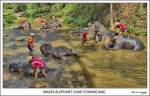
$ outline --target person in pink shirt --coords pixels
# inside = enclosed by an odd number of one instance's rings
[[[45,68],[46,64],[40,59],[36,56],[27,56],[26,59],[27,62],[29,62],[33,70],[31,71],[34,72],[35,72],[35,76],[34,80],[37,80],[39,72],[41,71],[43,75],[47,78],[47,74],[45,72]]]
[[[84,28],[84,31],[82,33],[82,37],[83,45],[86,46],[87,36],[87,28]]]

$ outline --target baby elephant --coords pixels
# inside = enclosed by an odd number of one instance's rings
[[[60,59],[63,57],[61,56],[79,56],[81,55],[75,52],[72,52],[72,50],[67,48],[67,47],[64,46],[52,47],[51,44],[43,44],[42,46],[41,44],[40,50],[42,54],[46,57],[49,56],[53,56]]]
[[[20,76],[20,78],[23,78],[23,76],[27,77],[32,76],[34,76],[34,72],[32,72],[32,67],[26,62],[21,62],[21,61],[18,63],[11,63],[9,66],[9,72],[18,72]],[[46,73],[50,71],[55,71],[55,69],[50,68],[46,66],[45,67],[45,71]],[[38,75],[40,77],[44,75],[40,72]]]
[[[12,29],[23,29],[23,30],[27,29],[31,29],[31,23],[25,22],[23,23],[17,27],[15,28]]]
[[[137,37],[133,36],[129,36],[125,37],[122,35],[116,35],[118,36],[114,36],[113,39],[114,39],[116,44],[114,48],[113,49],[117,50],[121,49],[125,49],[137,51],[143,50],[145,47],[142,41]]]

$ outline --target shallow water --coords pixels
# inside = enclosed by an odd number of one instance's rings
[[[7,34],[10,38],[3,39],[3,66],[4,64],[3,73],[3,87],[6,88],[63,88],[146,88],[147,86],[147,37],[139,37],[143,42],[146,47],[143,51],[120,50],[115,50],[115,51],[103,49],[102,46],[102,42],[95,43],[91,39],[86,43],[88,43],[86,48],[83,47],[81,41],[81,36],[71,36],[70,31],[80,28],[81,27],[70,25],[63,23],[63,27],[58,30],[52,30],[40,31],[40,22],[34,22],[32,18],[29,20],[32,25],[32,29],[23,31],[18,29],[12,29],[13,27],[17,27],[18,22],[14,24],[8,28],[4,29],[3,34]],[[8,67],[10,63],[14,62],[25,61],[25,58],[28,54],[28,50],[26,46],[26,41],[31,32],[35,34],[34,54],[41,58],[45,61],[47,66],[57,69],[56,71],[48,73],[49,79],[48,81],[45,81],[44,77],[39,77],[40,81],[34,82],[33,84],[33,77],[24,77],[23,80],[19,78],[18,73],[12,73],[14,74],[8,72]],[[65,46],[71,49],[76,52],[82,53],[82,57],[77,57],[69,56],[65,57],[61,60],[53,58],[44,58],[40,51],[40,46],[45,43],[50,43],[54,46]],[[16,37],[20,39],[23,41],[16,41]]]

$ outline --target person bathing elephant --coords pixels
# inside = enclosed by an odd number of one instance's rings
[[[80,56],[80,54],[73,52],[72,51],[72,50],[67,48],[67,47],[64,46],[52,47],[51,44],[44,44],[40,46],[40,50],[41,52],[45,57],[50,56],[54,56],[55,58],[59,58],[60,59],[64,56]]]
[[[138,51],[143,50],[145,47],[143,43],[139,38],[132,36],[125,37],[122,35],[116,35],[118,36],[114,36],[113,39],[115,42],[116,43],[114,47],[113,48],[109,48],[109,49],[114,50],[124,49]]]
[[[55,21],[51,21],[48,23],[45,22],[44,25],[42,22],[42,27],[39,29],[57,29],[58,27],[62,27],[62,26],[59,22]]]
[[[103,43],[104,43],[104,46],[103,47],[109,50],[110,49],[111,50],[115,45],[115,40],[113,40],[113,37],[117,35],[116,32],[112,31],[111,31],[108,33],[107,34]]]
[[[21,29],[25,30],[26,29],[30,29],[31,27],[31,23],[26,22],[23,20],[19,21],[21,22],[21,25],[18,27],[12,29]]]
[[[87,30],[87,33],[91,33],[93,36],[94,41],[96,42],[100,41],[104,41],[107,33],[109,32],[100,22],[96,21],[91,25],[93,26],[89,26]]]
[[[50,24],[54,24],[56,28],[61,27],[62,27],[61,23],[57,22],[59,21],[54,20],[50,22]]]
[[[35,76],[35,70],[32,69],[31,65],[28,64],[30,63],[25,62],[21,62],[21,61],[17,63],[11,63],[9,66],[9,71],[10,73],[17,72],[18,72],[20,77],[23,78],[24,77]],[[50,71],[55,71],[55,69],[51,68],[50,68],[47,66],[45,66],[45,72],[48,73]],[[43,75],[41,71],[38,75],[39,77],[43,77]]]

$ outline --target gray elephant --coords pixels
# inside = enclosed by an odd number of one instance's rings
[[[30,76],[34,76],[34,73],[32,72],[32,68],[29,63],[25,62],[21,62],[21,61],[18,63],[11,63],[9,66],[9,72],[18,72],[21,78],[24,76],[26,77]],[[46,66],[45,67],[45,71],[46,73],[50,71],[55,71],[55,69],[50,68]],[[43,75],[41,72],[37,75],[39,76],[43,76]]]
[[[114,39],[116,44],[113,49],[115,50],[124,49],[132,50],[137,51],[143,50],[145,47],[143,43],[138,37],[130,36],[125,37],[122,35],[116,35],[118,36],[114,36],[113,39]]]
[[[45,23],[45,25],[41,25],[43,26],[39,29],[56,29],[56,28],[55,24],[51,23]]]
[[[55,25],[53,26],[57,27],[55,28],[62,27],[61,23],[57,22],[59,21],[54,20],[48,23],[53,24]]]
[[[80,54],[73,52],[72,51],[72,50],[67,48],[67,47],[64,46],[52,47],[51,44],[44,44],[40,46],[40,50],[41,52],[45,57],[50,56],[55,56],[53,57],[61,59],[63,55],[64,56],[80,56]]]
[[[47,23],[45,23],[45,25],[41,25],[43,26],[39,29],[57,29],[58,27],[62,27],[62,26],[59,22],[55,21],[51,21]]]
[[[21,25],[18,25],[20,26],[12,29],[21,29],[25,30],[26,29],[30,29],[31,27],[31,23],[26,22],[22,23]]]
[[[81,36],[81,35],[83,31],[82,29],[78,29],[73,31],[70,33],[73,35]]]
[[[87,29],[87,33],[91,33],[93,36],[93,40],[94,38],[95,42],[102,41],[104,41],[107,33],[109,32],[100,22],[96,21],[91,25],[93,26],[89,26]]]
[[[117,35],[116,32],[112,31],[111,30],[108,34],[107,32],[104,42],[104,48],[108,49],[108,50],[113,48],[115,45],[116,44],[114,39],[112,38]]]

